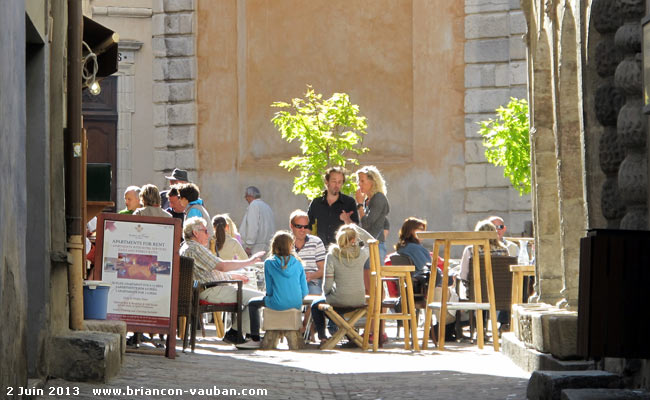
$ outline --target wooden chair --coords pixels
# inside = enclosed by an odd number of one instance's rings
[[[418,288],[414,288],[414,302],[416,317],[416,321],[419,321],[419,314],[420,310],[426,309],[426,299],[428,287],[428,283],[431,271],[426,271],[425,276],[426,278],[423,284]],[[415,268],[413,261],[407,256],[396,253],[390,256],[391,264],[395,266],[412,266]],[[401,328],[403,324],[402,320],[397,320],[397,336],[399,337],[400,328]]]
[[[423,350],[427,348],[431,325],[433,309],[440,310],[439,332],[437,336],[439,349],[444,349],[447,310],[489,310],[492,323],[492,331],[497,333],[497,320],[492,269],[489,240],[498,238],[497,233],[484,231],[476,232],[421,232],[417,234],[419,239],[434,239],[433,260],[438,258],[441,247],[444,247],[443,282],[447,282],[451,246],[458,245],[466,246],[473,245],[474,267],[473,272],[473,289],[475,294],[476,302],[448,302],[448,290],[442,290],[441,302],[434,302],[435,283],[430,281],[436,277],[431,274],[427,295],[427,306],[422,346]],[[486,252],[485,263],[488,303],[483,302],[480,281],[479,249],[481,245]],[[483,315],[480,311],[477,315],[477,327],[479,332],[483,332]],[[478,335],[478,347],[482,349],[484,345],[483,335]],[[499,340],[493,341],[495,351],[499,351]]]
[[[241,335],[242,331],[242,323],[243,309],[242,298],[243,300],[242,288],[243,282],[239,280],[224,280],[222,281],[216,281],[200,284],[195,280],[193,297],[194,308],[192,316],[191,331],[191,341],[192,353],[195,349],[196,337],[196,327],[204,313],[225,312],[233,313],[237,318],[237,330]],[[234,283],[237,287],[236,303],[211,303],[200,299],[200,291],[217,286],[229,285]]]
[[[319,348],[325,350],[333,349],[345,335],[358,346],[363,348],[363,338],[358,332],[354,325],[367,314],[368,306],[359,307],[355,308],[351,307],[335,307],[325,303],[321,303],[317,307],[326,314],[328,318],[334,322],[340,328]]]
[[[404,320],[404,349],[410,350],[412,340],[414,350],[419,351],[419,345],[417,339],[417,321],[415,317],[415,311],[411,273],[415,270],[414,266],[389,266],[381,265],[379,256],[378,241],[369,239],[371,284],[370,299],[364,334],[363,347],[365,351],[369,346],[369,336],[372,331],[375,340],[373,342],[373,351],[377,351],[379,344],[379,328],[381,320]],[[395,314],[382,313],[383,291],[383,279],[390,277],[399,279],[400,296],[402,301],[401,313]]]
[[[510,271],[512,274],[512,281],[511,304],[519,304],[527,302],[528,291],[524,291],[524,280],[527,276],[529,278],[535,276],[535,265],[510,265]],[[511,327],[515,326],[514,314],[511,314]]]
[[[502,255],[491,255],[491,261],[495,300],[495,306],[497,310],[511,310],[512,298],[511,299],[512,287],[512,281],[511,277],[510,266],[517,263],[517,257]],[[476,302],[476,296],[474,296],[474,275],[473,273],[474,257],[470,257],[469,265],[470,265],[468,280],[468,298],[470,302]],[[487,282],[485,274],[485,257],[481,255],[479,258],[480,272],[481,293],[488,293]],[[473,336],[474,329],[473,318],[470,317],[470,330]]]
[[[194,261],[191,257],[180,256],[179,277],[178,302],[177,314],[179,321],[178,326],[179,336],[183,342],[183,352],[187,346],[188,342],[187,328],[188,326],[188,320],[191,320],[193,309],[193,271]]]

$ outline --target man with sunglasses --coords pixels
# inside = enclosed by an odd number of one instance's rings
[[[516,243],[506,240],[504,240],[504,236],[507,228],[502,218],[498,216],[491,216],[487,219],[493,224],[494,224],[497,229],[498,236],[500,241],[504,243],[508,251],[508,256],[518,256],[519,249]]]
[[[309,234],[309,218],[307,213],[299,209],[292,212],[290,216],[290,225],[294,238],[295,250],[298,256],[302,261],[309,290],[309,294],[322,294],[322,280],[324,269],[324,262],[326,255],[326,249],[321,239],[317,236]]]

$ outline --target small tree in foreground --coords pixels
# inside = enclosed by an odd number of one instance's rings
[[[347,93],[334,93],[329,99],[323,100],[321,94],[316,94],[309,84],[304,97],[291,99],[291,104],[284,102],[274,102],[271,106],[282,110],[276,112],[271,120],[287,142],[300,141],[301,154],[280,162],[280,166],[290,171],[297,169],[300,173],[294,180],[293,193],[304,194],[309,199],[313,199],[322,193],[325,184],[323,176],[328,167],[339,166],[345,168],[349,165],[358,165],[358,160],[353,156],[368,152],[367,148],[362,147],[362,138],[366,133],[367,125],[366,118],[360,115],[358,105],[352,104]],[[356,183],[347,178],[342,191],[347,194],[352,194],[356,189]]]
[[[505,166],[504,175],[518,191],[520,195],[530,193],[531,187],[530,149],[528,104],[525,99],[512,98],[506,107],[499,107],[496,111],[498,118],[480,122],[479,134],[483,137],[483,144],[486,149],[485,154],[488,161],[496,166]]]

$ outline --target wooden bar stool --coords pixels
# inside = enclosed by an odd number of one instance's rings
[[[535,265],[510,265],[510,272],[512,272],[512,305],[517,304],[521,304],[523,296],[523,283],[524,277],[529,276],[535,276]],[[511,326],[514,326],[515,322],[513,313],[511,313],[512,320],[511,321]]]
[[[433,309],[440,310],[438,337],[438,349],[444,349],[445,338],[446,316],[448,310],[471,310],[476,311],[489,310],[492,326],[494,351],[499,351],[499,347],[494,287],[489,239],[498,239],[497,233],[490,231],[469,232],[417,232],[418,239],[434,239],[433,261],[438,258],[441,246],[444,246],[443,282],[447,282],[449,262],[451,252],[450,247],[456,245],[473,246],[473,266],[474,294],[475,302],[448,302],[448,290],[442,290],[441,302],[434,302],[435,274],[431,274],[427,296],[427,304],[422,349],[427,349],[428,342],[431,326]],[[488,303],[482,301],[479,254],[479,249],[482,245],[484,251],[485,273],[487,283]],[[484,346],[483,329],[483,312],[476,312],[478,336],[478,346],[481,350]]]
[[[366,350],[369,346],[369,334],[373,332],[373,351],[377,351],[379,344],[379,329],[381,320],[404,320],[404,349],[411,350],[411,342],[415,351],[419,351],[419,346],[417,338],[417,322],[415,311],[411,273],[415,270],[415,266],[389,266],[381,265],[379,257],[378,241],[369,239],[371,282],[370,299],[362,349]],[[399,283],[401,303],[401,313],[382,313],[383,287],[383,278],[399,278]]]

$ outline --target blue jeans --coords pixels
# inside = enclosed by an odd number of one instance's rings
[[[264,296],[252,298],[248,303],[248,307],[250,324],[250,330],[251,338],[256,341],[260,341],[260,308],[265,306]]]
[[[322,294],[322,279],[318,278],[320,279],[314,279],[310,281],[307,282],[309,294],[312,295],[318,295]]]

